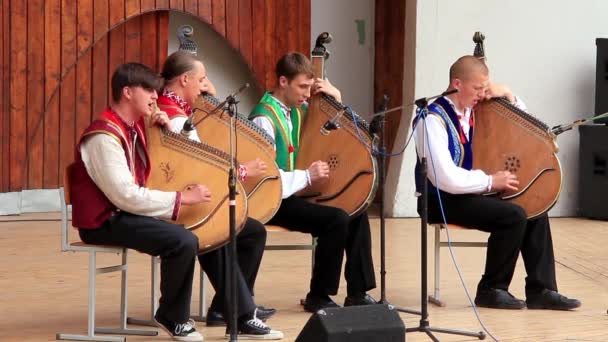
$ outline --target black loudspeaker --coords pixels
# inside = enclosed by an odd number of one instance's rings
[[[608,219],[608,126],[602,125],[583,125],[579,127],[580,138],[579,181],[579,190],[580,216],[604,220]]]
[[[332,308],[321,310],[312,315],[298,336],[295,342],[401,342],[405,341],[405,326],[397,311],[390,306],[378,304],[378,305],[355,306],[340,308]]]
[[[597,38],[596,41],[597,52],[596,73],[595,102],[595,114],[597,115],[608,112],[608,38]],[[604,118],[593,121],[596,123],[608,124],[608,118]]]

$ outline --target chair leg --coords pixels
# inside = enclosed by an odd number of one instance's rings
[[[160,276],[160,257],[151,256],[151,281],[150,300],[151,298],[150,306],[151,310],[150,315],[148,319],[139,319],[131,317],[127,317],[126,323],[128,324],[147,326],[157,326],[153,319],[156,312],[158,308],[159,294],[158,288]]]
[[[157,336],[159,332],[151,330],[136,330],[127,328],[127,317],[128,295],[128,253],[126,249],[122,252],[121,275],[121,301],[120,308],[121,312],[120,319],[120,328],[99,328],[95,329],[96,333],[109,334],[131,335],[152,336]]]
[[[440,300],[440,267],[441,261],[440,257],[441,243],[441,225],[434,225],[435,230],[434,243],[434,289],[433,294],[428,297],[429,302],[433,304],[442,307],[446,304]]]
[[[56,333],[56,340],[92,341],[117,342],[125,342],[126,338],[123,336],[95,336],[96,329],[95,326],[95,303],[96,281],[97,268],[96,267],[96,251],[89,251],[89,282],[88,315],[88,320],[87,335]]]
[[[200,322],[205,322],[206,320],[207,303],[206,294],[206,275],[203,269],[200,267],[199,280],[199,290],[198,311],[198,315],[191,315],[191,319]]]

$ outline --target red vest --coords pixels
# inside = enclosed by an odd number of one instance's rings
[[[139,120],[133,127],[128,126],[109,107],[85,130],[80,138],[75,151],[75,163],[70,176],[71,182],[71,194],[73,226],[84,229],[93,229],[100,228],[107,219],[119,210],[94,183],[87,172],[80,153],[80,146],[86,137],[93,134],[108,134],[120,142],[123,148],[127,162],[136,183],[141,186],[145,186],[146,181],[150,174],[150,165],[143,120]],[[134,134],[137,133],[137,146],[133,146]]]

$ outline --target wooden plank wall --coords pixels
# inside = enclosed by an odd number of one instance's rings
[[[166,57],[168,46],[168,13],[166,9],[181,11],[200,18],[228,40],[231,46],[240,52],[263,89],[274,85],[274,66],[278,58],[287,51],[296,50],[308,54],[310,49],[310,0],[29,0],[5,0],[0,3],[0,84],[1,88],[0,103],[0,192],[17,191],[25,189],[56,188],[61,186],[62,170],[73,160],[74,146],[81,132],[99,112],[108,105],[110,97],[110,76],[115,67],[126,61],[139,61],[159,71]]]
[[[404,54],[405,34],[405,15],[406,1],[400,0],[375,0],[376,11],[375,16],[375,39],[374,92],[374,102],[376,110],[381,106],[384,93],[390,97],[389,107],[403,105]],[[391,151],[395,141],[403,113],[399,111],[388,115],[386,120],[385,131],[388,151]]]

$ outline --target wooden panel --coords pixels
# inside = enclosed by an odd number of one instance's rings
[[[276,64],[279,58],[285,54],[288,50],[288,33],[289,25],[288,21],[289,19],[287,14],[288,12],[288,1],[278,1],[275,6],[276,20],[276,48],[274,51],[274,63]]]
[[[146,65],[155,70],[160,71],[158,67],[158,55],[157,51],[158,47],[157,28],[157,13],[149,13],[141,16],[141,46],[142,56],[141,62]]]
[[[9,191],[10,163],[10,155],[9,146],[10,136],[9,132],[10,128],[10,99],[9,95],[10,79],[10,18],[9,5],[8,1],[3,1],[2,4],[2,43],[3,48],[2,55],[3,62],[2,69],[2,94],[0,94],[2,98],[2,132],[5,132],[0,139],[0,147],[2,151],[2,156],[3,160],[2,165],[2,178],[1,183],[3,192]]]
[[[125,24],[125,62],[137,62],[141,61],[142,57],[141,44],[141,37],[142,33],[141,28],[141,17],[137,17],[129,19]],[[140,7],[130,9],[132,14],[139,13],[140,11]],[[127,18],[131,17],[127,11]]]
[[[226,18],[225,20],[226,13],[225,0],[212,0],[212,25],[218,33],[222,36],[226,37]]]
[[[159,13],[158,20],[158,52],[158,65],[157,70],[161,70],[163,64],[168,54],[168,37],[169,16],[167,12],[163,13]]]
[[[125,62],[125,25],[121,25],[110,32],[109,37],[109,51],[108,72],[110,79],[116,68]],[[124,0],[111,0],[109,9],[110,27],[124,20]],[[108,86],[108,102],[111,102],[111,85],[109,81]]]
[[[397,0],[376,0],[375,29],[375,74],[374,87],[375,109],[379,106],[382,101],[383,94],[389,95],[391,105],[397,105],[403,103],[404,42],[405,24],[405,6],[404,2]],[[401,111],[387,116],[386,132],[387,149],[392,150],[402,116]]]
[[[182,11],[184,10],[184,0],[170,0],[170,8]]]
[[[27,62],[28,66],[27,73],[27,137],[26,141],[27,147],[27,183],[26,188],[31,189],[39,189],[43,187],[43,137],[44,129],[43,125],[44,115],[44,85],[43,81],[44,71],[44,20],[40,20],[44,15],[44,0],[32,0],[28,2],[28,25],[27,29],[28,33]]]
[[[141,0],[141,11],[143,12],[157,8],[156,7],[156,1],[154,0]]]
[[[299,32],[298,27],[298,23],[300,16],[298,4],[298,0],[287,0],[283,2],[286,7],[286,11],[280,16],[286,19],[287,30],[278,32],[286,32],[282,34],[286,36],[287,41],[286,50],[290,52],[297,50],[298,36]]]
[[[61,9],[61,69],[64,76],[61,86],[60,119],[60,126],[59,149],[60,153],[59,166],[59,170],[64,170],[73,160],[75,139],[76,85],[76,72],[72,69],[68,69],[76,62],[77,50],[77,37],[76,33],[77,25],[77,2],[70,0],[62,0]]]
[[[4,75],[4,69],[8,64],[8,60],[5,61],[4,54],[4,50],[6,30],[4,23],[5,14],[4,9],[6,1],[0,2],[0,39],[4,39],[0,43],[0,116],[0,132],[8,132],[8,126],[5,131],[4,121],[7,116],[7,112],[5,106],[6,101],[5,100],[4,94],[8,93],[8,82],[5,82]],[[8,134],[4,133],[0,138],[0,192],[5,192],[4,181],[4,167],[9,165],[8,158],[4,159],[4,137]]]
[[[26,165],[24,156],[26,152],[26,119],[25,115],[27,108],[26,104],[27,102],[26,94],[27,80],[26,70],[27,66],[27,29],[26,31],[27,20],[26,3],[18,1],[11,3],[10,10],[10,18],[11,28],[22,28],[11,30],[10,41],[11,46],[10,63],[10,139],[9,143],[10,157],[10,191],[20,191],[25,184],[26,178]]]
[[[239,0],[226,0],[226,11],[225,15],[226,25],[226,36],[231,46],[238,50],[239,50],[239,22],[242,18],[239,18]]]
[[[198,1],[196,0],[184,0],[184,11],[185,11],[193,15],[198,15]]]
[[[92,115],[92,101],[91,97],[92,91],[92,54],[91,50],[85,51],[93,43],[93,32],[94,28],[93,17],[93,0],[78,0],[78,27],[77,46],[78,56],[82,56],[79,60],[76,67],[76,113],[75,136],[77,140],[85,129],[90,123]]]
[[[132,16],[136,15],[140,13],[141,5],[140,0],[125,0],[125,17],[128,18]]]
[[[195,15],[211,25],[221,35],[228,38],[229,44],[242,55],[244,61],[250,66],[262,88],[274,86],[274,67],[278,58],[289,50],[308,52],[310,35],[310,0],[48,0],[16,1],[7,0],[0,3],[0,24],[3,41],[0,45],[0,82],[2,89],[0,96],[0,129],[5,132],[0,139],[0,191],[18,190],[24,188],[56,188],[60,183],[63,167],[72,161],[74,145],[80,133],[95,116],[107,107],[110,96],[110,77],[115,68],[126,61],[139,61],[159,70],[167,55],[169,12],[151,13],[120,25],[108,34],[109,28],[143,12],[172,7]]]
[[[275,21],[276,15],[277,13],[273,3],[267,1],[265,8],[265,62],[265,83],[266,88],[270,88],[274,86],[276,77],[274,72],[276,63],[275,53],[277,50],[277,35]]]
[[[199,0],[198,3],[198,16],[202,19],[209,24],[212,24],[212,0]]]
[[[94,0],[94,11],[95,15],[94,22],[94,37],[97,42],[93,48],[92,66],[92,70],[94,82],[92,82],[92,120],[107,107],[109,95],[108,91],[109,87],[108,53],[109,49],[109,38],[107,34],[109,22],[109,13],[108,0]]]
[[[57,188],[59,185],[60,174],[59,169],[59,115],[60,89],[58,88],[61,72],[61,59],[60,55],[61,37],[60,25],[56,25],[61,21],[61,5],[60,0],[45,0],[45,98],[46,110],[44,116],[44,167],[43,184],[44,188]]]
[[[159,9],[166,9],[170,8],[169,5],[169,0],[156,0],[156,8]]]
[[[311,1],[299,1],[299,14],[300,12],[299,21],[299,38],[298,36],[299,45],[298,50],[308,56],[312,50],[311,41]]]
[[[265,87],[265,77],[266,73],[265,56],[266,41],[265,28],[265,1],[253,0],[252,7],[252,27],[253,25],[252,40],[256,43],[252,44],[253,49],[252,54],[252,66],[257,82],[263,87]]]
[[[241,54],[246,62],[251,69],[253,66],[253,44],[252,21],[252,0],[239,0],[239,9],[239,47]],[[256,41],[258,44],[260,43]]]

